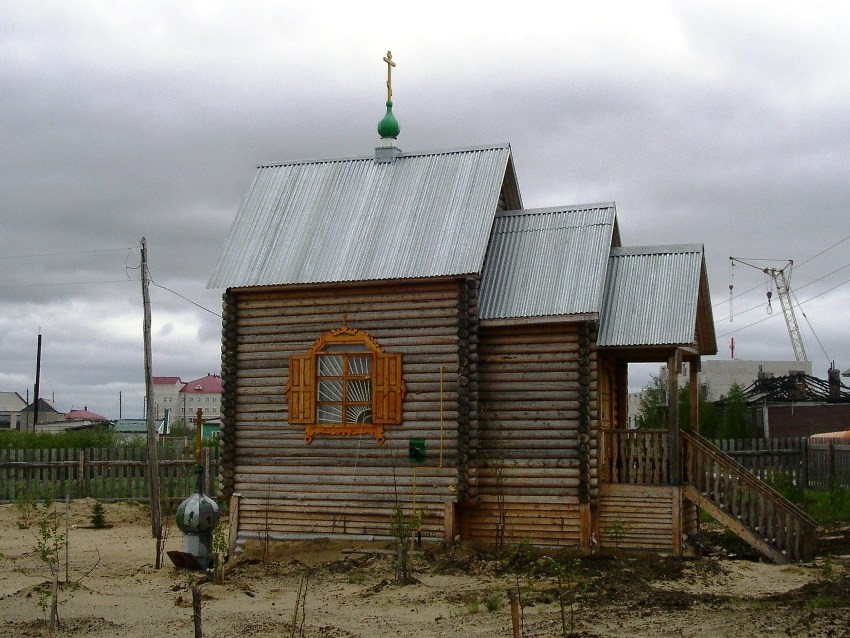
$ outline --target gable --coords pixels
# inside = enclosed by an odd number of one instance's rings
[[[702,244],[620,248],[612,249],[609,261],[598,338],[598,346],[699,346],[701,354],[716,354],[716,346]]]
[[[322,283],[447,276],[481,272],[492,220],[501,198],[509,205],[519,201],[508,144],[435,153],[399,154],[393,162],[376,162],[373,157],[302,162],[260,167],[244,199],[208,287],[230,287]]]
[[[613,203],[514,211],[496,214],[482,277],[480,296],[481,320],[492,319],[573,315],[599,312],[609,253],[612,245],[619,242],[616,224],[616,211]]]

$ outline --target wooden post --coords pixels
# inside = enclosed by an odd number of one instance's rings
[[[146,395],[147,438],[148,457],[149,491],[152,536],[157,540],[155,566],[158,570],[161,566],[161,547],[162,529],[159,478],[159,469],[157,445],[157,433],[155,423],[155,410],[152,377],[151,312],[148,285],[147,255],[146,242],[144,236],[141,241],[141,277],[143,301],[143,322],[144,364]]]
[[[229,516],[228,545],[228,558],[232,557],[235,553],[235,551],[238,535],[239,512],[241,495],[240,493],[233,493],[230,499]]]
[[[84,474],[85,468],[85,450],[80,449],[78,453],[77,483],[77,493],[79,498],[84,498],[87,496],[86,489],[86,483]]]
[[[202,638],[202,621],[201,617],[202,601],[201,592],[199,587],[192,587],[192,594],[193,617],[194,631],[194,638]]]
[[[520,638],[521,636],[520,630],[519,607],[516,594],[512,589],[508,593],[511,614],[512,626],[512,632],[513,638]]]
[[[826,454],[826,486],[831,491],[834,486],[834,440],[828,438]]]
[[[809,489],[809,448],[808,437],[799,439],[802,445],[802,455],[801,482],[804,489]]]
[[[689,364],[689,372],[690,420],[690,429],[699,434],[699,398],[698,375],[700,365],[700,361],[699,357],[694,357]]]
[[[672,490],[672,520],[673,524],[672,533],[672,547],[671,549],[673,556],[681,557],[683,550],[682,536],[683,534],[682,515],[683,511],[682,502],[682,489],[674,487]]]
[[[454,539],[457,525],[456,522],[456,504],[452,502],[446,502],[444,505],[444,540],[447,547],[451,547],[454,543]]]
[[[679,485],[681,481],[680,462],[681,457],[679,427],[678,400],[678,376],[681,363],[681,352],[677,349],[668,361],[668,403],[669,411],[668,415],[670,436],[670,482],[674,485]]]

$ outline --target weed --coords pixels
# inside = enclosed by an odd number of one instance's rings
[[[406,583],[410,582],[409,548],[413,532],[418,527],[418,520],[416,516],[406,516],[400,502],[397,501],[390,519],[390,534],[394,537],[397,551],[396,582],[401,583]]]
[[[619,554],[620,547],[628,531],[628,526],[621,519],[617,518],[603,526],[602,530],[604,538],[610,538],[614,541],[615,552]]]
[[[464,595],[461,599],[466,608],[467,613],[472,614],[477,614],[480,610],[480,600],[475,592],[469,592]]]
[[[22,530],[31,528],[36,523],[37,507],[37,503],[31,491],[24,491],[19,496],[15,502],[15,506],[17,511],[17,519],[16,524],[18,528]]]
[[[534,551],[529,539],[526,538],[510,545],[506,551],[502,562],[503,570],[515,572],[526,572],[533,567],[534,559]]]
[[[485,606],[488,612],[494,613],[499,611],[504,607],[503,594],[501,591],[492,591],[485,600]]]
[[[578,558],[570,557],[560,563],[552,558],[547,557],[549,569],[555,574],[556,579],[562,631],[563,638],[574,634],[575,628],[575,588],[576,578],[581,564]],[[569,608],[569,622],[570,630],[568,635],[567,630],[566,608],[567,604]],[[565,606],[565,597],[567,598]]]
[[[832,554],[827,554],[824,559],[822,570],[822,577],[828,580],[832,578],[834,574],[833,565]]]

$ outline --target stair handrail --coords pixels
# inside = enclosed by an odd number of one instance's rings
[[[682,430],[680,434],[684,442],[698,449],[715,460],[738,472],[742,482],[748,483],[750,487],[763,492],[767,494],[774,505],[796,516],[813,529],[817,528],[817,523],[811,517],[771,486],[754,475],[751,471],[696,432]],[[688,472],[688,464],[683,464],[683,470]]]

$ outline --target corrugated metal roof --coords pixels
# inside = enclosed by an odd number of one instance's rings
[[[690,344],[695,340],[700,278],[704,268],[703,247],[699,244],[684,245],[616,248],[611,251],[600,320],[598,346],[632,346]]]
[[[402,154],[392,163],[377,163],[373,157],[294,162],[259,167],[225,243],[223,251],[209,283],[210,288],[334,282],[443,276],[481,272],[492,221],[510,157],[510,148],[507,144],[428,153]]]
[[[482,319],[567,315],[599,312],[607,262],[616,228],[616,211],[613,203],[506,212],[496,215],[483,273],[480,294],[480,313]]]

